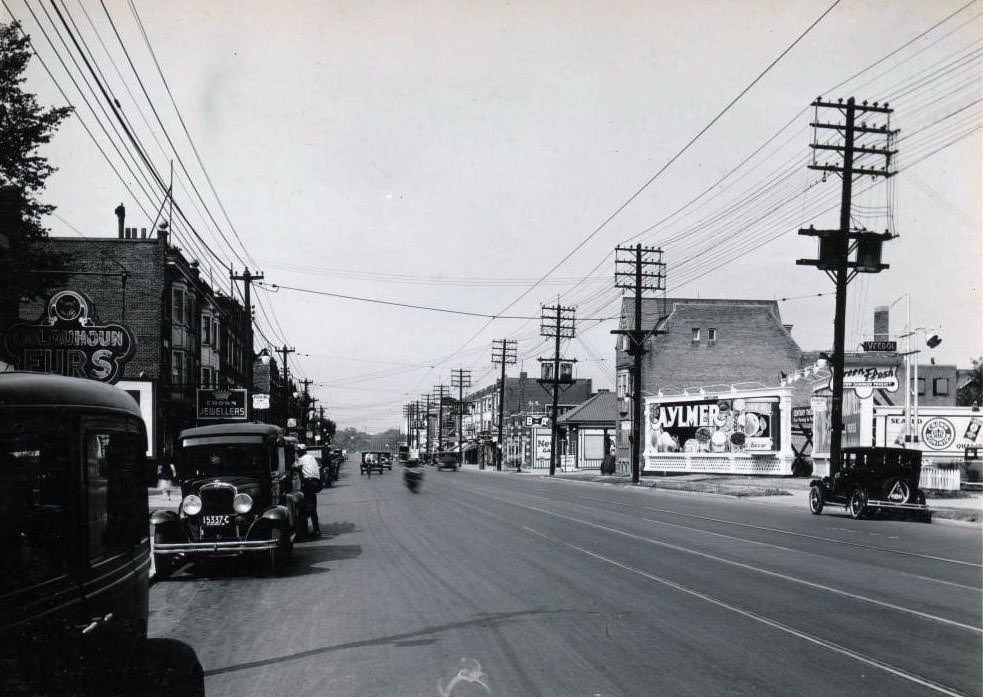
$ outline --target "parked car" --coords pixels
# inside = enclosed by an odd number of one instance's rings
[[[146,480],[146,431],[137,402],[123,390],[91,380],[26,373],[0,373],[0,695],[204,695],[203,670],[193,649],[180,641],[148,638],[150,548]]]
[[[180,432],[176,458],[181,484],[182,500],[178,512],[169,510],[155,511],[150,518],[155,527],[154,557],[157,574],[163,577],[170,576],[178,562],[208,558],[249,556],[261,562],[272,573],[281,572],[291,554],[298,526],[303,520],[303,498],[299,475],[294,468],[294,446],[279,427],[267,424],[238,422],[193,428]]]
[[[809,504],[812,514],[820,514],[826,504],[843,505],[852,518],[857,519],[877,510],[904,510],[918,512],[926,512],[925,495],[918,487],[921,467],[921,451],[898,448],[866,447],[851,447],[842,449],[841,463],[838,471],[829,476],[814,480],[810,484]]]

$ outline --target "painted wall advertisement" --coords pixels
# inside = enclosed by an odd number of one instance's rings
[[[780,449],[781,419],[780,399],[778,395],[712,398],[698,400],[649,402],[647,408],[645,454],[666,453],[720,453],[773,452]]]
[[[962,459],[967,448],[983,448],[983,435],[980,430],[983,425],[983,412],[973,412],[969,407],[924,407],[919,410],[917,422],[917,431],[919,442],[916,446],[928,455],[949,456]],[[875,410],[875,418],[878,444],[893,447],[904,447],[906,428],[906,419],[902,409]]]

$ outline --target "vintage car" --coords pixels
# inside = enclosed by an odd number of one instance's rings
[[[318,459],[319,465],[321,470],[322,482],[325,487],[331,487],[338,478],[340,473],[341,466],[345,459],[341,449],[331,446],[326,446],[321,449],[321,455]]]
[[[361,451],[360,474],[371,476],[372,472],[376,471],[381,474],[386,469],[392,470],[392,461],[391,454],[387,451]]]
[[[182,500],[178,512],[169,510],[155,511],[150,518],[154,528],[154,557],[157,575],[163,578],[171,574],[178,563],[209,558],[249,556],[263,564],[271,574],[280,572],[291,555],[298,524],[303,521],[303,502],[299,474],[294,467],[294,449],[276,425],[239,422],[186,429],[180,433],[176,458],[181,484]]]
[[[192,647],[172,639],[148,639],[150,550],[146,476],[147,433],[136,401],[122,389],[90,380],[25,373],[1,373],[0,384],[0,695],[204,695],[203,670]]]
[[[924,493],[918,488],[921,468],[921,451],[898,448],[867,447],[849,447],[842,450],[840,469],[830,476],[810,482],[809,505],[812,514],[820,514],[826,504],[844,505],[851,518],[858,519],[877,510],[898,510],[914,512],[927,512]]]
[[[449,469],[456,471],[460,466],[460,453],[457,451],[441,451],[435,454],[435,462],[438,470]]]

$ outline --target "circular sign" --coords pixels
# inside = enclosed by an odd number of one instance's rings
[[[944,450],[951,446],[955,439],[955,429],[952,423],[948,419],[937,417],[926,422],[922,430],[922,441],[930,448],[937,450]]]

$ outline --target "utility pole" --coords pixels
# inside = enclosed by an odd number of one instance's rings
[[[839,228],[830,230],[800,229],[799,234],[819,238],[819,259],[799,259],[796,264],[815,266],[826,273],[835,283],[834,341],[832,361],[832,387],[830,453],[830,475],[840,470],[843,424],[843,380],[847,286],[857,273],[877,273],[890,267],[880,261],[882,243],[895,237],[889,230],[879,233],[851,226],[852,182],[857,176],[890,177],[895,173],[890,169],[892,156],[898,151],[891,149],[898,131],[890,129],[890,114],[894,112],[887,104],[857,105],[852,97],[844,104],[842,98],[835,103],[817,99],[810,105],[814,107],[813,161],[808,168],[814,170],[841,175],[842,183]],[[819,108],[837,110],[844,119],[843,123],[824,123],[819,120]],[[843,143],[819,142],[818,133],[823,130],[832,130],[843,136]],[[881,125],[856,124],[857,115],[884,115],[885,123]],[[817,153],[821,151],[829,151],[841,156],[841,163],[817,162]],[[854,163],[867,156],[884,158],[884,167],[878,168]],[[882,136],[886,139],[885,147],[878,147],[863,138],[869,135]]]
[[[572,374],[569,379],[560,376],[560,364],[561,360],[560,351],[561,339],[575,337],[575,308],[562,306],[558,304],[553,306],[541,306],[541,336],[554,338],[554,356],[550,358],[539,358],[539,362],[548,362],[552,364],[547,378],[539,380],[540,384],[551,384],[552,390],[551,437],[550,446],[550,477],[555,474],[557,458],[559,454],[557,446],[558,434],[558,405],[559,387],[562,382],[572,382]],[[574,359],[563,359],[564,362],[574,362]]]
[[[315,381],[305,378],[300,381],[303,386],[303,409],[301,423],[301,430],[306,439],[306,435],[308,422],[307,414],[309,404],[311,401],[308,390],[309,386]]]
[[[287,357],[290,353],[294,353],[296,349],[285,346],[275,349],[282,357],[282,364],[283,384],[282,388],[283,400],[283,427],[287,428],[287,421],[289,417],[289,375],[287,361]]]
[[[506,370],[506,365],[514,365],[517,361],[517,340],[498,339],[493,341],[491,363],[501,366],[501,373],[499,391],[498,436],[498,455],[496,459],[496,470],[501,471],[504,454],[503,429],[504,419]]]
[[[649,337],[658,333],[658,317],[653,323],[652,330],[643,330],[642,305],[644,293],[665,290],[665,265],[663,261],[661,248],[644,247],[638,243],[633,247],[616,246],[615,273],[615,287],[634,291],[634,317],[633,328],[629,330],[618,329],[611,332],[628,337],[627,354],[633,357],[632,378],[632,408],[631,453],[630,458],[632,482],[636,484],[640,481],[642,442],[642,360],[646,351],[645,342]]]
[[[458,387],[457,422],[458,447],[461,460],[460,463],[463,467],[463,443],[464,439],[463,432],[463,419],[464,409],[463,392],[465,387],[471,387],[471,369],[458,368],[452,370],[451,381],[451,387]]]
[[[431,404],[431,394],[426,394],[422,396],[424,400],[425,436],[425,445],[424,452],[428,454],[430,453],[431,443],[430,424]]]
[[[444,430],[443,419],[443,404],[445,397],[449,397],[449,386],[442,384],[434,386],[434,395],[438,401],[437,439],[437,453],[441,452],[443,447],[443,434]]]
[[[230,280],[235,281],[244,281],[244,320],[242,330],[244,345],[243,349],[245,366],[247,395],[251,395],[254,389],[254,383],[253,364],[254,360],[253,349],[252,315],[251,302],[251,282],[264,279],[262,272],[254,274],[250,273],[249,269],[245,267],[242,275],[235,275],[230,266]],[[251,405],[246,408],[251,410]]]

